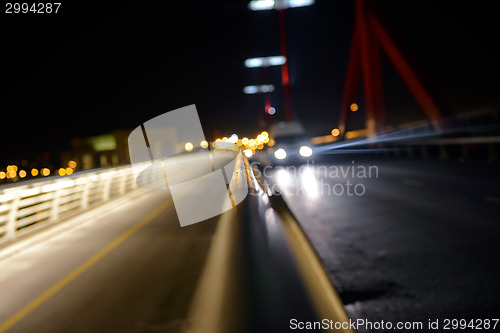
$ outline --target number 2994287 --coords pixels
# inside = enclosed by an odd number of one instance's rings
[[[8,14],[57,14],[60,8],[61,3],[27,3],[5,3],[5,13]]]

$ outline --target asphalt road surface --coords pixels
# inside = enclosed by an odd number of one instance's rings
[[[322,259],[352,319],[363,319],[372,321],[411,322],[423,322],[425,330],[428,320],[440,320],[440,331],[444,328],[444,319],[483,319],[500,318],[500,196],[498,166],[468,163],[390,159],[360,159],[358,155],[339,158],[334,155],[325,163],[312,165],[299,170],[299,165],[295,168],[266,170],[270,186],[278,185]],[[355,168],[354,175],[348,167]],[[474,331],[468,328],[460,332]],[[367,173],[371,165],[371,174]]]
[[[392,322],[426,322],[438,319],[442,329],[445,319],[490,319],[499,317],[500,273],[500,195],[497,170],[494,166],[445,162],[388,159],[332,158],[326,163],[302,168],[265,170],[271,186],[278,185],[322,259],[352,319]],[[154,191],[93,221],[71,230],[0,262],[0,331],[23,332],[178,332],[185,320],[216,224],[215,219],[183,228],[179,226],[171,199],[166,193]]]
[[[9,327],[8,332],[177,332],[185,319],[205,258],[216,223],[211,221],[180,228],[171,199],[166,192],[154,191],[87,224],[64,233],[0,262],[0,332]]]

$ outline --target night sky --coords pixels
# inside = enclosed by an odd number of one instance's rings
[[[257,131],[257,112],[264,109],[263,95],[244,95],[242,89],[245,85],[264,83],[263,70],[244,68],[243,63],[247,57],[279,55],[278,17],[276,11],[252,12],[247,9],[248,0],[161,2],[111,2],[63,1],[58,14],[6,14],[3,7],[0,22],[2,53],[0,106],[2,111],[0,163],[4,164],[48,151],[54,154],[70,148],[70,138],[106,133],[116,129],[134,128],[146,120],[168,111],[191,104],[197,105],[207,139],[213,139],[214,130],[219,129],[223,135],[238,134],[252,137]],[[423,74],[453,111],[460,112],[499,106],[498,13],[494,1],[381,1],[380,5],[391,31],[409,52]],[[317,0],[314,6],[286,10],[291,81],[293,85],[294,110],[311,135],[326,134],[337,124],[353,23],[354,7],[352,0]],[[389,122],[411,121],[424,118],[387,59],[383,58],[384,91]],[[282,114],[282,97],[279,89],[271,95],[278,117]],[[277,87],[280,82],[280,69],[270,68],[270,81]]]

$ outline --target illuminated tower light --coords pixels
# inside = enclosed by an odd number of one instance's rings
[[[266,57],[250,58],[246,60],[245,61],[245,66],[248,68],[266,67],[273,66],[277,66],[285,64],[286,60],[286,57],[279,55],[281,56],[272,56]]]

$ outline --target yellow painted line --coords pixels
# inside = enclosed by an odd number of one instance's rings
[[[332,283],[317,254],[307,237],[295,218],[283,202],[274,207],[283,222],[283,229],[291,250],[294,257],[305,286],[308,291],[315,310],[319,318],[328,318],[340,323],[349,323],[349,318],[346,312],[341,299]],[[334,330],[336,332],[356,333],[351,328],[343,328],[339,330]]]
[[[138,231],[156,217],[164,210],[172,204],[172,201],[167,201],[152,212],[137,224],[130,228],[115,239],[105,247],[67,275],[61,279],[40,295],[21,309],[0,325],[0,333],[5,332],[41,305],[91,267],[131,236]]]

